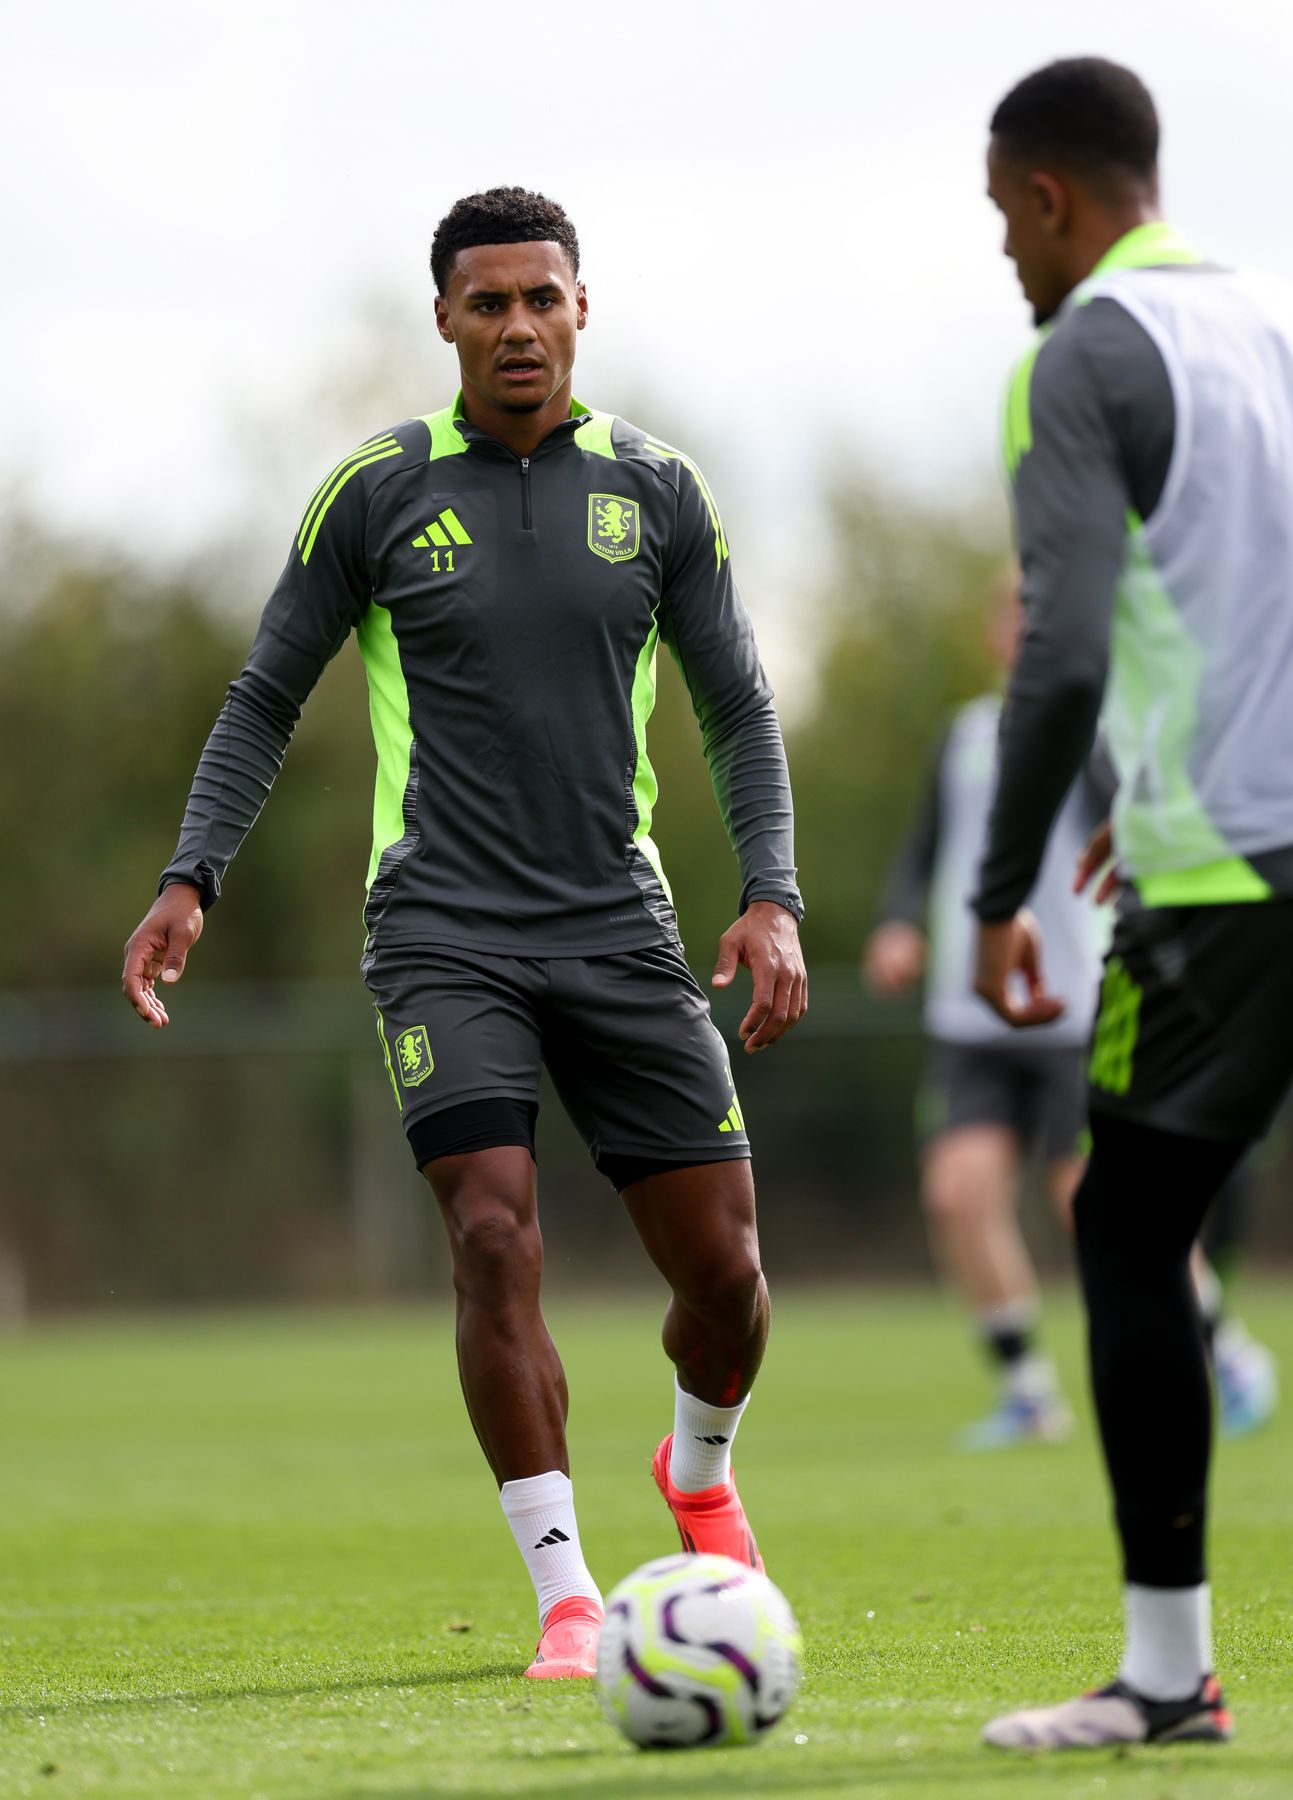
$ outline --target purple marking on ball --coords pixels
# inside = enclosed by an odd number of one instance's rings
[[[723,1725],[721,1714],[717,1703],[705,1696],[693,1696],[708,1718],[708,1728],[703,1736],[696,1740],[696,1744],[704,1744],[712,1741],[722,1735]]]
[[[737,1669],[748,1685],[752,1693],[758,1694],[760,1687],[760,1676],[758,1670],[740,1650],[734,1646],[721,1642],[713,1642],[705,1645],[706,1649],[724,1659]]]
[[[675,1625],[674,1610],[688,1596],[674,1595],[667,1600],[661,1613],[665,1637],[672,1642],[702,1649],[728,1662],[737,1669],[754,1694],[758,1695],[760,1683],[759,1671],[739,1649],[723,1641],[715,1641],[699,1643],[685,1636]],[[716,1594],[746,1586],[747,1576],[737,1576],[701,1589],[703,1593]]]
[[[631,1647],[626,1643],[624,1651],[625,1666],[628,1672],[638,1684],[654,1697],[667,1698],[677,1698],[675,1691],[661,1683],[648,1672],[635,1656]]]

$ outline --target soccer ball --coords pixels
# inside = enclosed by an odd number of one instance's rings
[[[687,1747],[746,1743],[756,1740],[777,1723],[787,1710],[798,1686],[802,1638],[788,1602],[767,1577],[734,1560],[719,1555],[673,1555],[651,1561],[624,1579],[608,1597],[597,1657],[597,1686],[605,1716],[633,1742],[642,1747]]]

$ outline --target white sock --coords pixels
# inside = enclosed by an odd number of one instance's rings
[[[1031,1333],[1036,1328],[1040,1315],[1040,1303],[1034,1294],[1017,1296],[976,1309],[976,1319],[981,1332],[990,1339],[1001,1332]]]
[[[710,1405],[683,1390],[675,1377],[675,1419],[669,1471],[674,1486],[683,1492],[694,1493],[726,1482],[730,1474],[731,1444],[749,1399],[748,1395],[732,1408]]]
[[[570,1478],[558,1470],[502,1484],[500,1502],[535,1587],[541,1628],[553,1607],[566,1598],[585,1595],[601,1603],[601,1594],[584,1561],[580,1545]]]
[[[1002,1380],[1006,1393],[1011,1397],[1025,1400],[1038,1401],[1049,1398],[1058,1392],[1058,1383],[1054,1366],[1049,1357],[1036,1351],[1030,1353],[1002,1369]]]
[[[1221,1281],[1210,1264],[1204,1262],[1191,1268],[1198,1305],[1205,1322],[1215,1325],[1224,1310],[1224,1291]]]
[[[1156,1589],[1129,1583],[1125,1590],[1126,1648],[1119,1677],[1138,1693],[1152,1700],[1179,1700],[1193,1696],[1212,1667],[1211,1598],[1209,1585],[1175,1589]]]

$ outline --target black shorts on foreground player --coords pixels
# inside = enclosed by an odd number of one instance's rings
[[[730,1475],[729,1446],[762,1356],[768,1326],[747,1141],[724,1047],[682,956],[669,888],[649,831],[657,784],[645,749],[660,641],[676,656],[692,696],[719,806],[741,866],[740,918],[721,939],[715,984],[750,966],[755,992],[740,1033],[748,1053],[774,1043],[806,1006],[788,780],[779,728],[710,489],[690,459],[643,431],[571,398],[575,342],[588,317],[574,230],[558,206],[518,188],[459,201],[437,230],[432,256],[439,333],[457,348],[462,387],[454,404],[370,438],[326,476],[310,499],[284,571],[198,767],[178,847],[155,905],[126,948],[125,993],[148,1023],[168,1023],[154,982],[176,980],[237,847],[258,815],[309,690],[353,629],[366,667],[378,764],[364,962],[395,1100],[444,1214],[453,1254],[460,1368],[468,1408],[538,1595],[542,1638],[531,1676],[591,1675],[601,1598],[583,1560],[567,1471],[565,1377],[538,1307],[541,1263],[532,1145],[541,1060],[673,1293],[663,1335],[675,1369],[675,1434],[656,1451],[655,1477],[681,1531],[699,1546],[758,1561]]]
[[[1157,213],[1157,120],[1150,96],[1130,71],[1090,59],[1053,65],[1022,82],[997,109],[989,155],[989,191],[1007,221],[1006,243],[1041,329],[1013,382],[1006,413],[1006,459],[1014,484],[1028,629],[1005,706],[999,785],[979,889],[978,991],[1012,1024],[1056,1017],[1023,906],[1034,881],[1056,807],[1102,719],[1119,779],[1112,843],[1127,883],[1122,920],[1106,968],[1090,1067],[1093,1152],[1074,1209],[1094,1390],[1123,1556],[1128,1641],[1119,1680],[1095,1695],[994,1720],[988,1741],[1022,1749],[1228,1737],[1231,1727],[1213,1672],[1204,1544],[1212,1410],[1204,1348],[1189,1270],[1190,1251],[1213,1197],[1250,1142],[1265,1131],[1293,1071],[1293,613],[1293,543],[1288,534],[1293,437],[1293,290],[1260,276],[1205,264]],[[1022,1003],[1009,989],[1017,973],[1030,989]]]

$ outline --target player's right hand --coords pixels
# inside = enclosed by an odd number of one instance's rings
[[[172,883],[164,889],[125,946],[122,984],[125,997],[144,1021],[159,1030],[170,1022],[154,986],[158,978],[169,985],[181,979],[188,953],[202,932],[203,920],[199,890],[187,883]]]
[[[1026,908],[1007,920],[979,922],[976,950],[975,992],[1009,1025],[1020,1029],[1050,1024],[1065,1013],[1066,1003],[1047,989],[1042,970],[1042,934],[1036,918]]]
[[[922,977],[925,961],[925,940],[922,931],[905,921],[892,919],[880,925],[871,935],[864,948],[861,967],[864,981],[877,996],[896,997],[908,990]]]

